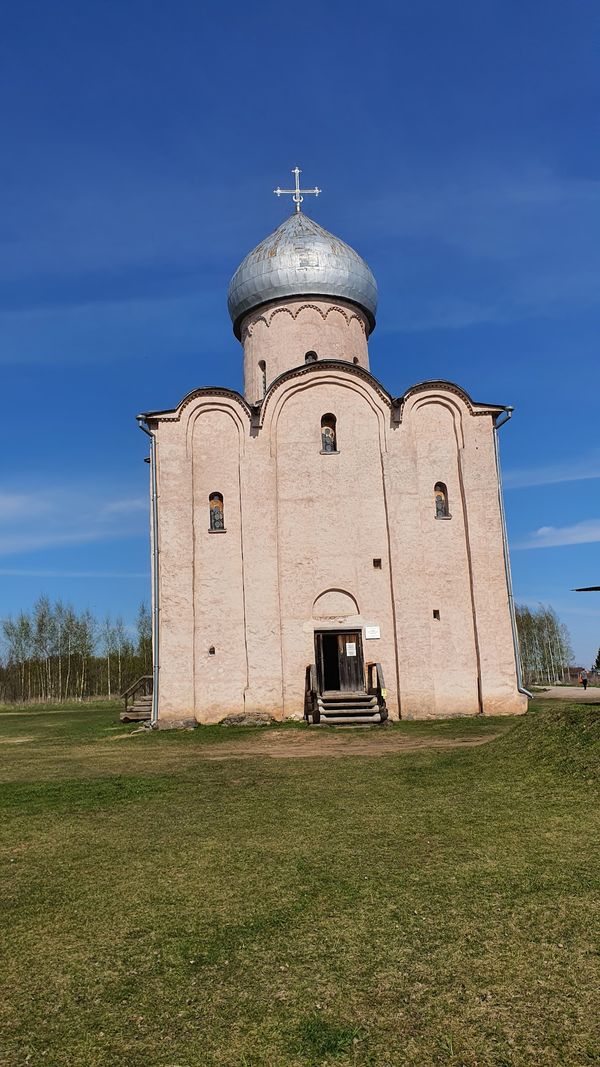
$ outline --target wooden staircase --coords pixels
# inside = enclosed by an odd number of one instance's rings
[[[124,704],[124,709],[120,714],[120,722],[139,722],[151,720],[153,681],[152,675],[147,675],[140,678],[121,694]]]
[[[367,664],[367,688],[361,692],[326,691],[320,692],[318,688],[316,666],[312,664],[307,670],[305,701],[305,719],[311,725],[374,725],[384,723],[388,717],[381,664]]]
[[[317,698],[319,713],[319,720],[322,725],[327,723],[337,725],[351,723],[355,724],[378,723],[385,721],[377,697],[366,693],[336,693],[320,693]]]

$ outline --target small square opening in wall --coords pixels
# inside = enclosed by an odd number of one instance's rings
[[[382,567],[382,559],[380,558],[373,558],[373,567],[376,569],[381,569]]]
[[[440,610],[438,609],[433,609],[433,619],[439,621],[440,619]]]

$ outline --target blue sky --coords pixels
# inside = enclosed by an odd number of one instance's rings
[[[270,192],[299,164],[306,184],[321,186],[324,195],[307,207],[313,218],[360,250],[376,274],[380,289],[378,324],[370,346],[372,370],[395,395],[422,379],[441,377],[461,383],[477,400],[515,405],[515,416],[500,433],[516,599],[552,603],[571,630],[578,660],[590,662],[600,644],[600,595],[570,593],[573,586],[600,583],[600,442],[597,435],[600,253],[599,37],[597,5],[539,0],[331,3],[301,7],[276,3],[214,5],[186,2],[9,0],[4,6],[0,56],[2,135],[0,241],[0,368],[3,404],[0,481],[0,616],[28,607],[41,592],[133,622],[139,602],[148,595],[146,441],[133,420],[140,410],[170,407],[195,385],[241,386],[241,349],[232,334],[225,303],[228,280],[244,254],[282,221],[289,209]]]

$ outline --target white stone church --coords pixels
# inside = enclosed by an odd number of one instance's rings
[[[412,385],[400,396],[391,395],[370,369],[368,342],[376,323],[377,289],[372,271],[358,253],[303,214],[296,172],[295,213],[245,257],[229,285],[228,303],[234,332],[243,349],[244,395],[226,388],[195,388],[173,409],[146,413],[138,419],[151,438],[154,689],[153,718],[161,726],[175,719],[211,723],[239,715],[340,723],[476,715],[521,714],[528,700],[520,680],[497,449],[497,429],[511,414],[504,405],[477,403],[460,386],[441,379]]]

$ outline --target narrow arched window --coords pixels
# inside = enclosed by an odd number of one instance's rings
[[[266,361],[260,360],[258,364],[261,376],[262,394],[263,398],[266,394],[267,388],[267,382]]]
[[[318,356],[316,352],[311,350],[305,353],[305,363],[310,363],[318,361]]]
[[[224,530],[224,506],[222,494],[214,491],[209,497],[210,530],[215,531]]]
[[[337,452],[337,444],[336,417],[330,413],[326,413],[321,420],[321,440],[323,453],[333,453]]]
[[[450,518],[447,487],[443,482],[437,482],[434,487],[435,518],[438,519]]]

